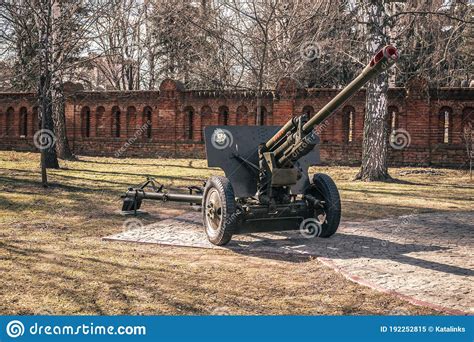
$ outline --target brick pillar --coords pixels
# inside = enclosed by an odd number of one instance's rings
[[[452,128],[452,144],[463,144],[463,133],[462,120],[463,112],[461,108],[457,107],[453,107]]]
[[[69,109],[66,109],[66,113],[69,113],[69,119],[67,114],[66,116],[66,124],[69,129],[68,137],[72,139],[73,140],[78,137],[80,136],[80,124],[81,126],[80,118],[80,112],[78,112],[78,110],[79,106],[77,106],[73,101],[69,107]]]
[[[6,115],[3,110],[4,109],[0,108],[0,137],[6,136],[5,135],[6,119]]]
[[[195,111],[193,119],[193,141],[201,141],[203,137],[202,124],[202,118],[200,113],[199,110],[195,109]]]
[[[103,132],[104,137],[112,137],[113,127],[112,128],[113,122],[113,117],[114,113],[112,113],[112,110],[113,106],[109,105],[105,105],[104,108],[104,134]]]
[[[298,90],[296,82],[290,78],[284,78],[279,80],[276,87],[276,92],[277,96],[273,100],[272,112],[274,125],[283,125],[292,117],[295,110],[295,100],[298,94]]]
[[[136,125],[137,129],[139,129],[144,125],[146,121],[145,112],[145,106],[139,106],[141,107],[136,107]],[[144,133],[143,135],[145,135]]]
[[[413,80],[408,86],[406,100],[406,115],[407,125],[406,129],[410,137],[410,146],[403,148],[403,159],[404,163],[431,164],[431,147],[437,144],[437,134],[438,126],[437,120],[437,113],[432,113],[429,96],[428,92],[427,83],[420,80]]]
[[[237,124],[237,107],[235,106],[229,106],[228,119],[228,125],[230,125],[232,126]]]
[[[173,98],[161,97],[160,93],[158,116],[153,123],[154,128],[156,124],[157,129],[154,138],[163,141],[176,141],[176,114],[177,116],[176,100]]]
[[[65,118],[66,134],[68,138],[69,139],[73,139],[76,133],[74,128],[78,129],[77,128],[78,123],[80,126],[80,116],[75,118],[75,100],[69,96],[65,96],[65,102],[64,104]],[[73,121],[76,120],[76,122]]]
[[[295,102],[294,99],[286,98],[281,98],[273,100],[273,107],[272,114],[274,115],[268,117],[270,122],[271,117],[273,117],[273,125],[283,125],[292,117],[294,110],[294,106]]]
[[[252,101],[252,105],[249,108],[249,110],[247,116],[247,124],[250,126],[254,126],[256,125],[257,117],[257,112],[255,104]]]
[[[353,135],[354,133],[354,137],[353,141],[354,141],[359,145],[361,145],[363,140],[364,123],[365,117],[365,106],[366,105],[362,104],[356,107],[355,108],[355,118],[354,116],[355,125]]]
[[[341,110],[338,110],[337,112],[333,114],[334,119],[333,124],[334,122],[334,135],[332,140],[335,142],[340,143],[344,143],[343,116]]]
[[[178,108],[180,105],[179,100],[182,96],[182,86],[177,82],[170,79],[165,79],[160,85],[160,92],[158,101],[159,105],[159,109],[158,132],[161,132],[159,139],[169,141],[176,141],[178,136],[181,136],[181,132],[177,132],[177,125],[179,126],[177,122]]]
[[[27,107],[27,135],[28,137],[32,137],[34,134],[34,115],[33,108],[31,107]],[[1,133],[1,128],[0,131]]]
[[[159,132],[158,140],[174,141],[176,140],[175,125],[175,118],[176,112],[174,108],[170,108],[166,106],[162,107],[162,104],[160,104],[159,116],[158,127],[158,134]]]
[[[120,127],[120,138],[127,138],[128,136],[128,131],[127,133],[128,127],[128,118],[127,107],[125,106],[120,106],[121,115],[120,122],[121,126]]]
[[[95,138],[96,137],[97,125],[97,107],[94,108],[90,107],[90,136],[91,138]]]
[[[11,136],[14,137],[19,137],[19,133],[20,111],[19,112],[20,107],[16,106],[18,107],[14,107],[13,118],[13,124],[11,128]]]

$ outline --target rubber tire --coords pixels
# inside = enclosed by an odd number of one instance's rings
[[[221,246],[229,243],[235,230],[236,224],[235,220],[229,220],[236,211],[235,196],[231,183],[226,177],[220,176],[212,176],[206,183],[203,195],[203,221],[208,239],[212,243],[215,245]],[[209,229],[214,230],[207,226],[206,215],[206,208],[205,208],[207,196],[213,187],[217,190],[222,206],[222,220],[217,230],[217,234],[213,235],[209,233]]]
[[[326,203],[325,206],[329,204],[329,208],[325,208],[327,222],[322,224],[320,237],[327,238],[335,234],[340,224],[341,210],[341,205],[340,196],[336,185],[329,175],[320,173],[313,175],[313,193],[317,197],[322,195]]]

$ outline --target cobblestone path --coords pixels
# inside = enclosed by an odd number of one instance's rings
[[[231,243],[224,248],[241,254],[266,255],[273,253],[288,253],[314,256],[327,265],[344,274],[347,278],[383,291],[394,293],[414,303],[427,305],[454,313],[463,313],[474,314],[474,212],[467,213],[435,213],[403,216],[395,219],[387,219],[362,222],[343,222],[336,235],[328,239],[316,238],[304,238],[298,231],[241,235],[235,235]],[[184,215],[161,221],[157,223],[117,234],[103,239],[204,248],[223,248],[214,246],[207,241],[201,222],[201,212],[191,212]]]

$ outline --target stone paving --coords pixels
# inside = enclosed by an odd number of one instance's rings
[[[387,219],[364,222],[343,222],[336,235],[328,239],[316,238],[304,238],[299,231],[235,235],[231,243],[224,247],[216,247],[208,242],[201,223],[201,212],[191,212],[184,215],[161,221],[152,225],[142,226],[137,218],[134,224],[126,225],[134,228],[103,239],[204,248],[221,248],[231,250],[237,253],[267,257],[272,254],[294,254],[314,256],[324,263],[340,272],[350,279],[377,289],[398,295],[414,303],[426,305],[453,313],[461,313],[474,314],[474,252],[474,212],[464,213],[434,213],[403,216],[395,219]]]

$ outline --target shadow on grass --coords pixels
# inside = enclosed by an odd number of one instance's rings
[[[189,162],[188,160],[188,165],[174,164],[170,164],[168,163],[164,164],[156,163],[158,164],[138,163],[135,165],[138,167],[142,166],[159,167],[166,167],[175,168],[192,169],[209,171],[212,170],[219,170],[218,168],[206,167],[202,167],[193,165],[193,161],[191,159]],[[132,164],[129,162],[112,162],[114,163],[102,161],[83,160],[79,160],[76,162],[85,163],[97,164],[110,165],[124,165],[129,166]],[[166,158],[165,158],[158,159],[162,161],[166,160]],[[200,159],[196,159],[196,161],[202,160]]]
[[[421,194],[415,193],[410,193],[403,191],[385,191],[381,190],[361,189],[349,189],[345,187],[340,187],[339,190],[347,192],[361,193],[366,194],[375,194],[389,196],[394,196],[414,198],[419,199]],[[431,192],[429,197],[427,193],[425,193],[422,198],[429,199],[433,198],[447,200],[455,200],[464,201],[468,199],[465,197],[441,196],[435,192]]]
[[[195,294],[202,293],[203,288],[198,282],[184,281],[190,277],[189,273],[184,269],[174,267],[172,261],[169,268],[164,264],[157,266],[147,266],[131,265],[126,262],[115,262],[107,260],[103,256],[93,257],[73,255],[67,251],[63,253],[57,253],[38,248],[19,247],[12,244],[0,242],[0,248],[8,252],[10,258],[15,259],[15,270],[28,274],[35,280],[37,286],[42,284],[51,293],[59,293],[62,301],[73,301],[79,308],[79,312],[85,312],[92,311],[96,314],[106,314],[109,310],[110,306],[119,303],[120,311],[126,313],[133,312],[133,302],[138,305],[142,299],[129,295],[132,290],[139,290],[155,297],[154,304],[161,301],[163,306],[174,308],[176,313],[184,311],[194,314],[201,314],[210,313],[203,309],[205,303],[190,304],[188,300],[179,298],[176,294],[185,291],[195,299]],[[212,282],[211,276],[199,274],[200,279]],[[95,291],[91,288],[92,284],[101,286],[101,291]],[[122,252],[118,249],[114,249],[116,255]],[[160,280],[165,281],[151,281],[151,279]],[[133,257],[129,255],[128,262]],[[98,305],[99,300],[104,304]],[[33,262],[36,267],[31,267]],[[150,281],[144,281],[144,277]]]
[[[67,171],[76,172],[83,172],[97,174],[111,175],[124,176],[143,177],[145,180],[145,177],[152,177],[158,179],[169,179],[173,180],[194,181],[202,181],[203,179],[202,178],[198,178],[182,176],[174,176],[160,175],[156,175],[144,173],[129,173],[125,172],[105,171],[101,171],[86,169],[79,169],[73,168],[75,169],[67,169]]]

